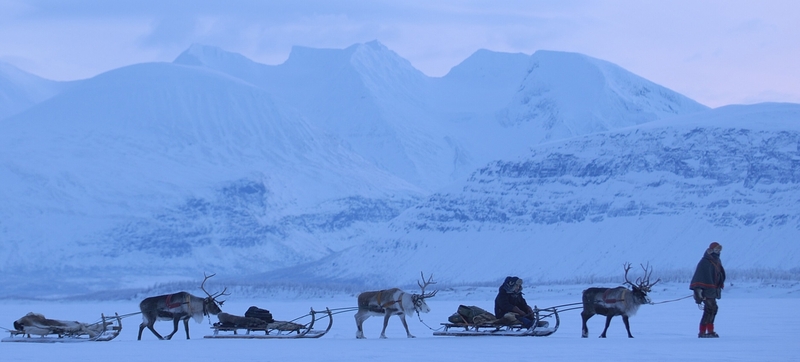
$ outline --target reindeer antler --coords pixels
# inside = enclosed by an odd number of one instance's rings
[[[650,278],[654,269],[648,263],[647,266],[640,264],[644,271],[644,278],[637,278],[637,283],[639,288],[646,292],[649,292],[653,286],[660,282],[660,278],[655,281],[657,282],[650,284]]]
[[[635,286],[635,284],[629,281],[627,277],[628,273],[631,268],[631,263],[627,262],[626,261],[623,265],[624,269],[624,277],[625,281],[624,284],[628,284],[632,286]]]
[[[660,282],[660,279],[657,279],[655,283],[650,284],[650,278],[654,269],[648,263],[647,266],[640,264],[640,265],[644,271],[644,276],[636,279],[634,283],[629,281],[627,277],[628,273],[631,268],[631,263],[624,263],[625,275],[625,284],[628,284],[645,292],[646,293],[650,291],[653,286]]]
[[[209,276],[204,272],[204,279],[200,287],[208,296],[213,298],[212,296],[209,292],[205,290],[204,285],[207,280],[212,277],[216,275],[216,273],[213,274]]]
[[[436,290],[431,293],[426,294],[425,292],[425,288],[430,285],[435,284],[436,284],[436,282],[432,282],[432,273],[431,276],[426,280],[425,280],[423,272],[421,272],[421,276],[422,280],[424,283],[424,285],[422,284],[418,281],[418,285],[420,286],[421,290],[421,297],[424,298],[429,298],[435,296],[438,291],[439,290]]]
[[[204,280],[201,284],[200,288],[208,295],[208,297],[216,301],[218,297],[226,295],[231,295],[224,293],[227,291],[227,287],[224,288],[222,292],[213,295],[206,290],[205,291],[204,285],[207,280],[216,275],[216,273],[210,275],[206,275],[205,271],[204,274]],[[223,301],[217,301],[221,306],[225,302]]]

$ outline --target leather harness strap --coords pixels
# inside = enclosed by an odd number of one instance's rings
[[[166,307],[169,309],[175,308],[179,307],[182,303],[178,302],[179,303],[172,303],[172,294],[168,294],[166,297]]]
[[[623,289],[621,294],[621,298],[619,299],[614,299],[608,298],[608,294],[615,289],[608,289],[603,295],[603,302],[610,304],[616,303],[619,302],[626,302],[626,297],[625,299],[626,294],[628,291],[627,289]]]
[[[400,303],[402,301],[400,300],[391,300],[384,304],[381,301],[381,295],[384,290],[381,290],[380,292],[379,290],[376,296],[376,300],[379,306],[382,306],[380,307],[385,308],[394,304]]]
[[[166,297],[166,308],[171,309],[179,307],[184,304],[188,304],[189,306],[190,311],[191,309],[191,299],[190,295],[186,294],[185,295],[185,301],[183,302],[179,302],[173,303],[172,300],[173,294],[168,294]]]

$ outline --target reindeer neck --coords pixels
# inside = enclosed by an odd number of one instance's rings
[[[414,311],[416,311],[419,315],[420,310],[418,305],[418,301],[423,300],[424,300],[423,296],[420,294],[411,294],[411,298]]]

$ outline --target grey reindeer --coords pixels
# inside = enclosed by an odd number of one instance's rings
[[[383,328],[381,332],[380,338],[387,338],[385,334],[389,318],[393,315],[398,315],[401,320],[407,334],[407,338],[415,338],[410,332],[405,317],[406,314],[417,312],[427,313],[431,310],[424,299],[434,297],[439,290],[430,293],[426,293],[425,288],[430,285],[436,283],[431,281],[433,275],[426,281],[423,274],[421,273],[422,280],[424,284],[417,282],[421,289],[421,293],[417,294],[407,293],[397,288],[377,291],[370,291],[361,293],[358,297],[358,310],[354,317],[357,325],[357,331],[356,336],[359,340],[365,338],[363,331],[363,322],[371,316],[384,316]]]
[[[629,338],[633,338],[630,330],[629,317],[634,315],[642,304],[648,304],[652,302],[647,295],[653,286],[658,283],[660,279],[651,284],[650,279],[652,268],[640,264],[644,270],[644,276],[636,279],[636,283],[629,282],[627,275],[631,267],[630,263],[624,263],[625,283],[629,285],[630,289],[621,286],[614,288],[589,288],[583,291],[582,300],[583,308],[582,315],[582,338],[588,338],[587,321],[596,314],[606,316],[605,328],[599,338],[605,338],[612,318],[617,315],[621,315]]]
[[[205,316],[212,315],[216,315],[222,312],[220,306],[225,302],[215,299],[221,296],[230,294],[225,294],[226,288],[220,293],[213,295],[207,292],[204,287],[205,282],[216,274],[208,275],[204,275],[204,279],[200,286],[201,290],[206,293],[207,297],[203,298],[195,296],[187,292],[181,292],[145,298],[140,304],[140,308],[143,320],[139,327],[138,340],[141,340],[143,331],[146,326],[153,334],[161,340],[165,339],[170,340],[174,334],[178,331],[178,325],[179,321],[183,321],[187,339],[189,339],[189,329],[188,322],[190,318],[194,319],[197,323],[201,323]],[[174,330],[167,337],[162,337],[154,328],[154,323],[158,320],[169,320],[173,321]]]

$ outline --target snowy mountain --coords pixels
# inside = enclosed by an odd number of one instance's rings
[[[217,48],[194,45],[176,59],[176,63],[202,66],[222,72],[267,89],[303,113],[312,124],[342,139],[357,153],[393,174],[430,191],[464,178],[476,167],[492,159],[521,152],[531,145],[558,136],[567,137],[637,124],[665,117],[701,111],[708,108],[689,99],[632,74],[612,64],[579,54],[541,51],[531,56],[479,50],[442,78],[428,78],[379,42],[374,41],[341,49],[316,49],[294,47],[286,62],[276,66],[259,65],[241,56]],[[552,134],[552,126],[540,125],[543,117],[557,120],[573,131]],[[587,121],[601,124],[580,128],[574,125]],[[553,105],[546,115],[539,110],[543,104]],[[592,99],[583,99],[582,94],[592,94]]]
[[[425,97],[428,78],[407,61],[376,41],[363,44],[357,44],[345,49],[315,49],[295,46],[286,62],[276,66],[261,65],[215,48],[194,45],[174,61],[180,64],[201,65],[239,78],[263,88],[302,112],[311,124],[342,139],[354,151],[389,172],[428,190],[432,190],[442,184],[453,181],[453,166],[449,164],[457,147],[446,141],[446,131],[437,126],[437,122],[426,108]]]
[[[30,107],[35,104],[45,100],[60,92],[63,88],[67,87],[67,83],[58,82],[47,80],[29,73],[23,71],[9,64],[0,61],[0,119],[16,114]]]
[[[476,117],[475,112],[480,117],[491,117],[497,111],[507,106],[527,74],[531,56],[520,53],[502,53],[481,49],[450,70],[444,77],[432,79],[434,90],[431,95],[438,97],[434,100],[438,107],[456,118],[460,117]]]
[[[636,125],[668,117],[696,112],[707,108],[690,99],[635,75],[613,64],[579,54],[547,51],[538,51],[531,58],[527,75],[508,106],[500,116],[500,122],[510,127],[518,127],[525,130],[525,134],[537,141],[564,138]]]
[[[630,135],[626,142],[597,141],[594,137],[621,137],[610,131],[658,124],[668,133],[682,115],[700,114],[708,108],[606,62],[578,54],[540,51],[531,56],[479,50],[441,79],[427,77],[381,43],[371,42],[342,49],[294,48],[286,63],[268,66],[218,48],[193,45],[172,62],[131,65],[56,89],[47,97],[12,102],[21,111],[0,120],[0,271],[9,277],[4,290],[27,295],[44,289],[53,293],[77,293],[194,278],[206,270],[242,280],[283,280],[375,284],[412,281],[421,269],[456,282],[495,280],[497,275],[462,273],[459,265],[435,262],[452,258],[448,243],[456,243],[476,257],[497,262],[492,241],[506,240],[526,254],[530,232],[552,235],[557,230],[578,235],[601,224],[611,239],[631,220],[616,216],[624,195],[639,193],[635,179],[568,187],[561,185],[573,176],[554,183],[574,195],[544,200],[525,182],[495,188],[493,179],[506,164],[540,162],[551,153],[579,154],[578,164],[599,154],[599,148],[575,140],[594,140],[608,146],[605,162],[618,162],[643,141]],[[542,280],[580,277],[595,264],[589,252],[575,254],[580,267],[541,275]],[[662,204],[649,199],[645,204],[662,210],[646,217],[671,223],[689,206],[680,203]],[[560,246],[572,251],[584,248],[585,239],[577,238],[574,245],[559,237]],[[677,183],[658,188],[662,199],[671,199],[670,192],[682,192]],[[412,269],[410,273],[384,273],[381,264]],[[516,271],[535,274],[520,262],[518,269],[496,271],[500,274]],[[715,191],[733,201],[733,186]],[[36,89],[37,82],[19,82],[27,93]],[[739,116],[713,110],[720,120]],[[604,276],[611,272],[605,267],[591,271]],[[550,257],[565,258],[543,245]],[[775,208],[777,204],[763,203],[755,208]],[[685,124],[704,120],[687,116]],[[611,184],[614,195],[603,194]]]
[[[390,284],[413,284],[416,271],[423,270],[451,283],[495,282],[510,274],[538,282],[569,281],[585,282],[597,279],[621,279],[623,262],[651,264],[663,279],[686,278],[710,241],[723,243],[725,264],[734,278],[738,272],[775,268],[800,270],[800,245],[796,241],[800,231],[800,158],[800,104],[762,104],[750,106],[730,106],[682,117],[673,118],[622,129],[556,141],[534,147],[525,155],[513,160],[496,160],[475,171],[467,181],[428,196],[424,201],[395,218],[386,229],[372,235],[369,242],[312,265],[290,271],[305,278],[361,279]],[[402,269],[405,273],[385,273]]]
[[[140,64],[112,71],[91,79],[16,116],[1,121],[5,131],[0,136],[3,184],[0,233],[5,241],[0,248],[3,270],[21,273],[56,273],[80,275],[99,269],[125,274],[143,270],[158,275],[195,273],[211,267],[222,270],[257,271],[321,257],[337,247],[335,240],[287,240],[287,218],[299,228],[325,227],[331,218],[346,216],[350,224],[385,219],[404,207],[420,191],[355,155],[335,139],[306,124],[301,116],[281,108],[267,92],[237,79],[203,69],[170,64]]]

